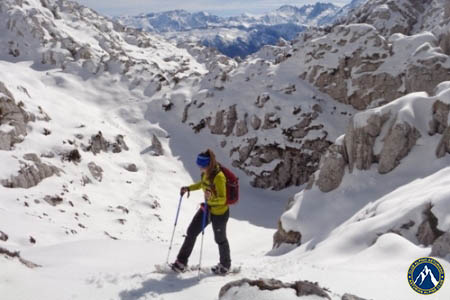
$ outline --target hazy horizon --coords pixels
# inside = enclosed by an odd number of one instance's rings
[[[244,13],[257,14],[263,14],[275,10],[284,5],[291,5],[299,7],[309,4],[314,4],[318,2],[327,3],[332,3],[338,6],[343,6],[351,2],[351,0],[332,0],[326,1],[304,0],[287,0],[281,3],[277,1],[267,0],[257,0],[242,2],[244,1],[231,0],[225,3],[217,0],[201,0],[193,1],[167,0],[163,2],[152,0],[130,0],[125,2],[118,0],[73,0],[94,10],[101,14],[109,16],[130,15],[136,15],[144,13],[169,11],[174,10],[185,10],[191,12],[197,12],[202,11],[223,17],[240,15]]]

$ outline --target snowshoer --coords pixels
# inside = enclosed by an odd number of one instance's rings
[[[197,156],[197,164],[202,173],[200,181],[189,186],[182,187],[179,194],[183,195],[190,192],[201,189],[204,193],[205,201],[207,205],[203,203],[193,218],[187,230],[187,234],[183,244],[178,254],[177,259],[171,266],[174,271],[181,272],[185,270],[194,246],[198,235],[204,230],[203,225],[207,226],[211,221],[214,233],[215,241],[218,245],[220,258],[220,262],[210,270],[217,274],[225,274],[229,272],[231,266],[230,249],[226,233],[226,227],[229,217],[229,208],[226,202],[226,178],[215,158],[213,151],[209,150],[201,153]],[[203,219],[205,213],[206,215],[206,221],[204,225]]]

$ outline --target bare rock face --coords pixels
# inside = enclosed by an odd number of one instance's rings
[[[360,170],[365,170],[369,169],[374,160],[373,149],[376,138],[380,135],[382,127],[389,118],[389,114],[381,116],[377,114],[374,114],[369,117],[365,126],[359,127],[355,127],[354,121],[351,121],[344,138],[345,150],[348,156],[348,161],[350,172],[355,167]]]
[[[418,242],[423,245],[426,246],[432,245],[437,239],[439,237],[444,233],[437,228],[438,220],[431,211],[432,207],[431,205],[428,205],[423,212],[423,221],[419,226],[416,235]]]
[[[219,299],[223,299],[229,291],[230,289],[242,287],[247,285],[256,287],[262,291],[272,291],[280,289],[294,289],[298,297],[314,295],[322,299],[331,299],[327,292],[316,283],[312,283],[307,281],[298,281],[294,283],[284,283],[278,280],[272,279],[264,279],[254,280],[246,279],[242,279],[237,281],[231,282],[222,287],[219,293]]]
[[[0,181],[3,186],[9,188],[28,188],[33,187],[39,184],[43,180],[56,174],[59,176],[61,170],[54,166],[47,164],[42,163],[38,156],[35,154],[27,154],[23,156],[27,162],[21,162],[23,166],[19,171],[17,176],[12,176],[8,179]]]
[[[434,241],[432,248],[432,251],[430,255],[433,256],[444,258],[448,257],[450,254],[450,232],[446,232]]]
[[[328,192],[337,188],[340,184],[342,180],[345,173],[345,167],[347,163],[344,152],[344,147],[339,145],[333,145],[328,148],[326,155],[322,156],[319,169],[320,169],[318,179],[316,183],[319,188],[322,192]]]
[[[448,126],[448,117],[450,110],[450,105],[446,104],[445,103],[438,100],[433,104],[433,118],[430,124],[430,129],[429,134],[432,135],[437,134],[435,133],[443,134],[445,130]]]
[[[89,170],[92,175],[97,181],[101,182],[103,177],[103,169],[99,166],[94,163],[95,162],[90,162],[88,165]]]
[[[400,162],[409,152],[415,144],[418,138],[421,136],[418,130],[407,123],[401,123],[393,126],[390,131],[388,135],[384,138],[384,144],[380,155],[378,167],[378,172],[381,174],[385,174],[393,170]]]
[[[10,150],[13,148],[14,144],[22,142],[27,133],[26,127],[28,122],[34,121],[34,116],[26,113],[20,105],[16,103],[12,95],[6,87],[0,81],[0,126],[9,126],[9,129],[5,130],[0,130],[0,150]]]
[[[419,61],[420,65],[413,65],[408,68],[406,72],[405,81],[405,87],[408,92],[425,91],[431,95],[436,85],[442,82],[450,79],[449,74],[449,70],[443,66],[448,60],[448,58],[434,57],[424,61]]]

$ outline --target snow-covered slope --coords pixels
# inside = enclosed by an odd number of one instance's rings
[[[179,48],[155,35],[126,28],[72,2],[48,0],[7,0],[0,2],[0,191],[0,289],[3,300],[49,299],[259,299],[288,298],[350,300],[355,294],[366,299],[423,299],[408,286],[405,272],[417,257],[436,255],[446,271],[450,268],[445,248],[449,229],[448,192],[450,85],[432,74],[446,75],[448,59],[445,48],[449,13],[432,12],[437,19],[432,33],[413,32],[412,36],[396,34],[387,38],[373,25],[342,25],[328,31],[310,31],[292,45],[283,41],[275,46],[266,46],[241,63],[189,41]],[[234,266],[242,266],[241,273],[223,277],[189,272],[181,275],[155,273],[155,264],[165,263],[179,198],[179,187],[190,183],[200,176],[194,160],[197,153],[207,148],[214,149],[220,160],[240,176],[241,202],[231,210],[228,232]],[[355,76],[361,68],[367,77],[379,75],[366,60],[371,54],[387,74],[402,76],[402,67],[393,63],[398,58],[408,71],[411,64],[425,76],[418,79],[429,92],[410,93],[402,98],[385,99],[384,95],[359,112],[334,95],[315,80],[314,63],[332,80],[343,71]],[[203,197],[194,192],[189,199],[183,199],[170,260],[174,259],[190,220]],[[284,244],[270,251],[273,234],[284,235],[275,228],[285,200],[296,194],[279,224],[293,244],[301,242],[300,247]],[[217,247],[209,227],[204,236],[203,266],[217,263]],[[351,75],[340,82],[364,104],[361,85],[350,83]],[[362,65],[336,64],[336,56],[361,58]],[[445,284],[432,300],[449,298],[450,285]],[[199,244],[189,262],[193,266],[199,261]],[[280,289],[272,292],[255,287],[276,284]],[[306,286],[315,293],[304,295],[294,287]],[[298,194],[300,187],[313,174],[308,189]],[[279,190],[254,189],[251,185]],[[226,283],[245,278],[234,285]],[[274,278],[282,282],[257,279]]]

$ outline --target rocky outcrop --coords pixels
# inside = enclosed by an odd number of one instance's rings
[[[382,115],[374,114],[369,116],[366,123],[362,126],[356,125],[354,121],[351,121],[347,129],[344,140],[345,151],[348,155],[349,170],[352,171],[354,167],[360,170],[368,170],[374,161],[374,155],[373,150],[376,138],[380,135],[382,127],[389,119],[390,115],[388,114]]]
[[[421,20],[420,16],[424,14],[433,0],[416,0],[398,1],[382,0],[380,1],[368,1],[351,14],[349,16],[345,22],[346,24],[363,23],[370,24],[377,28],[383,36],[388,37],[395,33],[401,33],[407,35],[414,34],[414,26]]]
[[[433,103],[432,110],[432,121],[430,122],[430,126],[429,135],[441,134],[442,135],[436,149],[436,156],[441,159],[446,153],[450,153],[450,127],[448,123],[448,118],[450,111],[450,104],[447,104],[439,100],[438,100]]]
[[[416,143],[417,139],[421,136],[420,132],[409,124],[407,123],[399,123],[391,127],[389,132],[387,136],[383,139],[384,144],[378,159],[378,172],[381,174],[385,174],[391,171],[400,164],[401,159],[407,156],[409,152]]]
[[[24,161],[20,161],[22,166],[18,173],[18,175],[12,176],[8,179],[1,180],[0,182],[4,187],[11,188],[24,188],[26,189],[38,185],[41,181],[54,175],[58,175],[63,171],[52,165],[43,163],[37,155],[32,153],[24,155]]]
[[[418,227],[416,235],[418,241],[420,245],[428,246],[432,245],[436,240],[439,237],[444,233],[437,228],[438,224],[438,220],[432,212],[433,205],[429,204],[422,213],[423,219],[422,223]]]
[[[448,118],[450,111],[450,104],[447,104],[438,100],[434,102],[432,109],[432,120],[430,124],[430,129],[429,134],[433,135],[437,133],[442,135],[448,126]]]
[[[317,185],[322,192],[328,192],[337,188],[340,184],[342,180],[345,173],[345,167],[348,162],[345,153],[345,148],[341,145],[333,145],[328,148],[326,155],[322,156],[319,168],[321,170],[318,177],[317,181]]]
[[[123,150],[128,151],[129,149],[124,139],[124,135],[116,135],[115,142],[111,142],[105,139],[101,131],[100,130],[97,134],[92,136],[89,142],[89,146],[82,145],[83,151],[90,151],[95,154],[102,152],[108,152],[110,151],[114,153],[119,153],[123,151]]]
[[[280,220],[278,223],[278,229],[274,235],[273,238],[273,247],[274,249],[279,247],[283,244],[286,244],[301,245],[301,238],[302,236],[300,232],[291,231],[287,232],[283,229],[282,223]]]
[[[27,123],[35,120],[34,115],[27,113],[23,108],[23,104],[17,104],[13,96],[1,81],[0,84],[0,150],[11,150],[16,143],[22,142],[27,133]]]
[[[198,104],[199,100],[187,104],[183,113],[183,121],[189,124],[196,134],[205,129],[212,134],[224,137],[221,143],[222,148],[228,148],[232,161],[232,165],[242,170],[253,179],[251,183],[254,187],[280,190],[293,185],[300,185],[306,183],[311,175],[317,170],[321,156],[331,143],[328,139],[328,134],[323,125],[319,123],[319,116],[323,113],[323,109],[316,102],[303,111],[299,108],[290,110],[298,121],[293,126],[291,120],[283,121],[280,107],[271,102],[270,106],[275,106],[273,110],[268,112],[270,95],[264,94],[258,97],[256,104],[259,109],[251,114],[247,111],[241,112],[238,104],[231,105],[226,109],[220,109],[211,116],[204,117],[204,112],[215,107],[205,109],[204,103]],[[264,136],[281,134],[280,139],[275,142],[270,142]],[[315,138],[307,138],[311,133]],[[285,128],[285,122],[291,127]],[[263,137],[259,138],[259,131]],[[269,140],[276,140],[272,136]]]
[[[152,155],[156,156],[160,156],[164,155],[164,151],[161,143],[157,136],[154,133],[152,139],[152,144],[150,148]]]
[[[247,145],[235,149],[239,154],[239,159],[233,162],[233,166],[241,168],[254,178],[252,185],[256,187],[265,188],[271,188],[275,190],[280,190],[292,185],[300,185],[308,181],[311,174],[317,170],[321,156],[331,144],[324,138],[320,138],[310,141],[305,141],[303,145],[298,149],[290,147],[283,148],[278,145],[257,145],[257,139],[249,140]],[[274,167],[265,172],[257,173],[248,169],[262,167],[271,163]]]
[[[446,34],[437,32],[433,34],[429,33],[425,34],[421,33],[411,37],[398,34],[393,36],[388,33],[385,37],[378,27],[369,25],[368,19],[364,19],[358,24],[339,25],[332,28],[330,32],[317,32],[311,31],[304,33],[296,46],[295,57],[305,63],[300,68],[300,78],[313,84],[323,92],[340,102],[351,105],[357,109],[362,110],[374,106],[390,102],[406,94],[418,91],[425,91],[431,94],[436,85],[443,81],[450,80],[449,57],[442,54],[446,47]],[[409,31],[394,27],[393,32],[400,32]],[[438,48],[440,44],[444,45],[442,50]],[[399,63],[405,67],[396,67],[392,64],[400,66]],[[371,17],[377,14],[371,11]],[[413,14],[411,20],[416,20]]]

